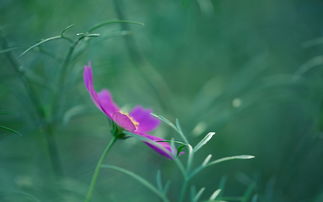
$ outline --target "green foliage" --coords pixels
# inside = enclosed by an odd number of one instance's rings
[[[222,162],[231,160],[240,159],[251,159],[255,156],[247,155],[242,155],[238,156],[226,157],[216,160],[210,162],[212,155],[208,155],[202,164],[193,169],[192,168],[194,156],[196,152],[208,143],[215,133],[213,132],[208,133],[194,148],[190,145],[188,140],[182,130],[178,119],[176,119],[176,125],[164,117],[156,115],[154,116],[165,122],[169,126],[175,130],[179,135],[186,143],[179,142],[173,139],[169,141],[158,141],[161,142],[170,142],[173,152],[179,149],[182,150],[184,145],[188,150],[187,164],[186,165],[180,160],[180,156],[178,150],[177,153],[172,153],[163,147],[157,142],[155,142],[149,139],[132,133],[127,131],[122,132],[131,137],[133,137],[139,140],[153,145],[171,156],[173,160],[178,167],[183,176],[183,183],[181,191],[178,197],[178,201],[184,201],[187,193],[187,187],[190,183],[190,180],[201,171],[205,168]],[[153,192],[164,201],[169,201],[167,195],[167,191],[169,186],[168,182],[164,187],[161,179],[161,172],[158,170],[156,178],[157,180],[157,187],[156,187],[138,175],[128,170],[115,166],[106,165],[102,165],[101,167],[114,169],[125,174],[130,176],[135,179]],[[102,160],[108,150],[105,150],[101,156],[93,176],[92,181],[90,187],[90,195],[92,198],[92,190],[96,182],[96,179],[98,175],[98,169],[102,163]],[[201,196],[205,190],[205,187],[203,187],[195,194],[195,189],[191,189],[191,200],[194,202],[200,201]],[[219,193],[219,190],[211,195],[210,200],[215,199]],[[112,134],[116,134],[116,127],[114,123],[112,123]],[[249,198],[251,191],[249,190],[244,198],[244,199]],[[177,149],[175,146],[175,143],[179,143],[180,145]],[[111,148],[108,145],[107,148]]]
[[[265,201],[323,201],[322,164],[318,159],[322,158],[323,101],[322,90],[323,82],[322,37],[321,20],[323,16],[322,5],[320,1],[228,1],[203,0],[189,1],[108,1],[104,0],[84,1],[18,1],[2,0],[0,4],[1,19],[0,58],[1,62],[0,83],[0,201],[8,202],[25,201],[59,201],[78,202],[83,200],[96,162],[110,133],[111,126],[104,117],[92,104],[82,82],[82,68],[89,60],[93,63],[97,88],[107,87],[124,110],[138,104],[152,109],[164,123],[153,135],[162,137],[179,151],[174,155],[175,161],[169,161],[153,153],[140,142],[145,141],[130,133],[130,138],[120,141],[105,160],[107,165],[113,164],[132,173],[137,173],[171,201],[179,201],[182,192],[182,201]],[[156,192],[149,192],[145,186],[141,186],[128,175],[118,175],[110,169],[104,169],[99,178],[92,201],[156,201]],[[258,156],[250,162],[230,161],[236,159],[247,159],[253,156],[237,155],[246,153]],[[208,131],[217,131],[215,140]]]
[[[17,131],[8,127],[4,126],[0,126],[0,130],[7,132],[9,134],[14,134],[22,136],[21,135],[18,131]],[[2,133],[0,134],[4,134],[6,133]]]
[[[164,201],[168,201],[166,195],[165,197],[165,193],[157,189],[151,184],[146,180],[134,173],[122,168],[116,166],[104,165],[103,164],[102,168],[108,168],[116,170],[125,174],[135,179],[143,185],[153,192],[158,196]]]

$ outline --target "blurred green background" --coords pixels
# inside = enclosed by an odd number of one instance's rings
[[[208,131],[217,131],[216,137],[196,156],[198,162],[210,153],[216,158],[232,155],[248,154],[257,156],[253,160],[228,162],[208,169],[193,181],[196,187],[207,187],[203,199],[224,183],[223,196],[230,197],[242,196],[249,190],[254,201],[276,202],[285,201],[323,201],[323,99],[323,2],[319,0],[267,0],[206,0],[120,1],[104,0],[86,1],[58,0],[54,1],[32,0],[0,0],[0,21],[2,32],[0,57],[1,61],[0,86],[0,125],[19,131],[20,135],[15,135],[2,128],[0,138],[0,201],[82,201],[98,158],[110,136],[107,118],[92,103],[82,81],[83,66],[91,60],[94,70],[96,89],[109,88],[118,104],[128,110],[139,103],[172,120],[179,117],[184,131],[192,142],[197,143]],[[109,155],[107,163],[120,166],[139,174],[149,180],[154,181],[157,170],[161,169],[164,179],[171,179],[170,198],[175,200],[182,179],[173,162],[153,152],[143,144],[133,139],[118,143]],[[113,170],[102,170],[95,194],[95,201],[157,201],[156,196],[135,181]],[[67,69],[65,81],[59,84],[59,75],[70,46],[67,40],[54,40],[37,47],[20,57],[22,52],[42,39],[57,35],[67,26],[74,24],[64,35],[77,39],[76,33],[84,33],[96,23],[121,18],[142,22],[144,26],[128,24],[111,24],[95,30],[100,36],[81,41],[76,48]],[[52,123],[53,132],[63,169],[64,177],[57,181],[47,152],[44,128],[49,119]],[[39,103],[35,106],[15,68],[20,68],[24,72]],[[152,134],[169,139],[177,134],[163,125]],[[35,110],[40,107],[45,111],[40,119]],[[52,108],[52,102],[59,97],[59,107]]]

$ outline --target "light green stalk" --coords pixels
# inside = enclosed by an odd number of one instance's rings
[[[113,136],[113,138],[109,141],[101,155],[99,159],[93,174],[92,177],[90,185],[84,202],[89,202],[92,200],[94,189],[97,181],[98,175],[99,177],[100,170],[104,160],[114,144],[118,138],[117,136]]]

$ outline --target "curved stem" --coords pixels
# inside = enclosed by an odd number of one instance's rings
[[[60,106],[61,98],[60,96],[64,90],[64,86],[67,74],[67,70],[70,63],[71,62],[74,51],[79,43],[80,43],[80,41],[84,39],[84,37],[80,37],[71,45],[63,62],[62,66],[60,70],[59,75],[57,86],[58,86],[55,92],[54,92],[52,105],[51,106],[51,110],[50,112],[52,116],[55,110],[57,114],[57,116],[60,112]],[[57,117],[51,118],[55,120],[50,120],[51,122],[55,122]]]
[[[45,134],[46,142],[50,160],[52,165],[53,170],[55,174],[57,177],[61,177],[63,172],[62,173],[62,169],[59,158],[57,146],[55,140],[53,136],[53,128],[47,124],[45,120],[44,122],[45,116],[45,112],[40,100],[31,84],[31,82],[25,74],[23,70],[20,69],[20,65],[18,61],[14,56],[11,51],[7,51],[6,54],[11,65],[24,86],[29,97],[34,107],[36,115],[37,123],[37,124],[41,125],[42,129]],[[8,42],[4,36],[0,35],[3,41],[2,45],[5,49],[9,48]],[[1,31],[0,34],[2,34]]]
[[[100,170],[100,169],[105,158],[118,138],[119,137],[113,136],[113,138],[109,141],[101,155],[99,159],[93,174],[92,177],[90,185],[84,202],[90,202],[92,199],[93,193],[97,180]]]

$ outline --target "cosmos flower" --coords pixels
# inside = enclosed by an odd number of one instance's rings
[[[95,105],[110,119],[117,125],[123,129],[132,133],[148,139],[158,144],[158,145],[147,142],[145,142],[147,145],[162,155],[171,158],[172,149],[169,143],[165,142],[158,142],[160,141],[164,141],[164,139],[154,136],[147,134],[158,127],[160,123],[158,119],[151,115],[152,110],[137,106],[132,109],[130,113],[126,113],[121,111],[117,104],[114,102],[110,93],[106,88],[97,93],[94,88],[93,79],[92,67],[89,65],[84,67],[84,73],[83,73],[85,85]]]

